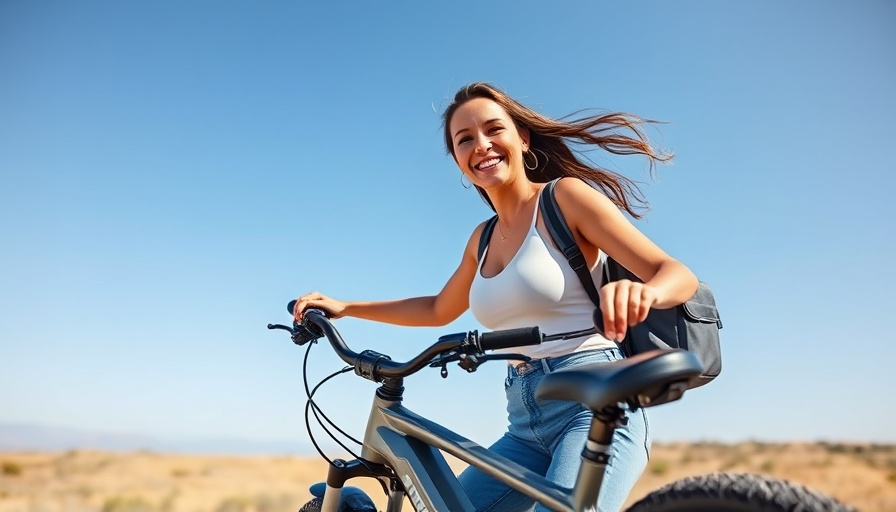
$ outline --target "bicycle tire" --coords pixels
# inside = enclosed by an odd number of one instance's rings
[[[313,498],[301,507],[298,512],[321,512],[322,501],[320,498]]]
[[[321,512],[323,501],[321,498],[315,497],[303,505],[297,512]],[[354,511],[367,512],[371,510],[371,508],[367,506],[357,508],[343,502],[339,507],[339,512],[352,512]],[[372,509],[376,511],[376,508]]]
[[[856,512],[855,508],[841,503],[835,499],[801,485],[762,475],[742,473],[714,473],[703,475],[687,477],[669,484],[652,492],[630,507],[626,512],[755,512]]]
[[[302,506],[297,512],[321,512],[323,501],[321,498],[313,498]],[[357,510],[361,510],[362,512],[366,512],[369,508],[359,509],[355,509],[344,505],[340,505],[339,510],[340,512]]]

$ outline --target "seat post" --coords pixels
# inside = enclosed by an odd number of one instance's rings
[[[582,452],[582,463],[580,467],[573,497],[574,510],[578,511],[585,510],[589,507],[596,507],[605,471],[610,458],[610,452],[612,440],[615,430],[620,426],[627,424],[628,418],[625,411],[618,405],[613,405],[593,413],[587,440]]]

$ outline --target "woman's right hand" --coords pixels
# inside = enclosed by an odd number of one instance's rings
[[[323,310],[329,319],[337,319],[343,316],[346,306],[345,302],[339,301],[326,296],[318,292],[312,292],[298,298],[294,307],[293,314],[296,321],[301,322],[304,311],[308,308],[315,308]]]

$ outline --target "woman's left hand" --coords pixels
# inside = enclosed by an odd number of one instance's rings
[[[606,284],[600,290],[600,299],[604,328],[604,334],[609,339],[619,342],[624,339],[628,327],[633,326],[645,320],[651,307],[659,301],[655,287],[624,279]]]

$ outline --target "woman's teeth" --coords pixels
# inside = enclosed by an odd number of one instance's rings
[[[502,160],[499,158],[491,158],[484,161],[475,166],[479,170],[484,170],[493,167],[498,164]]]

